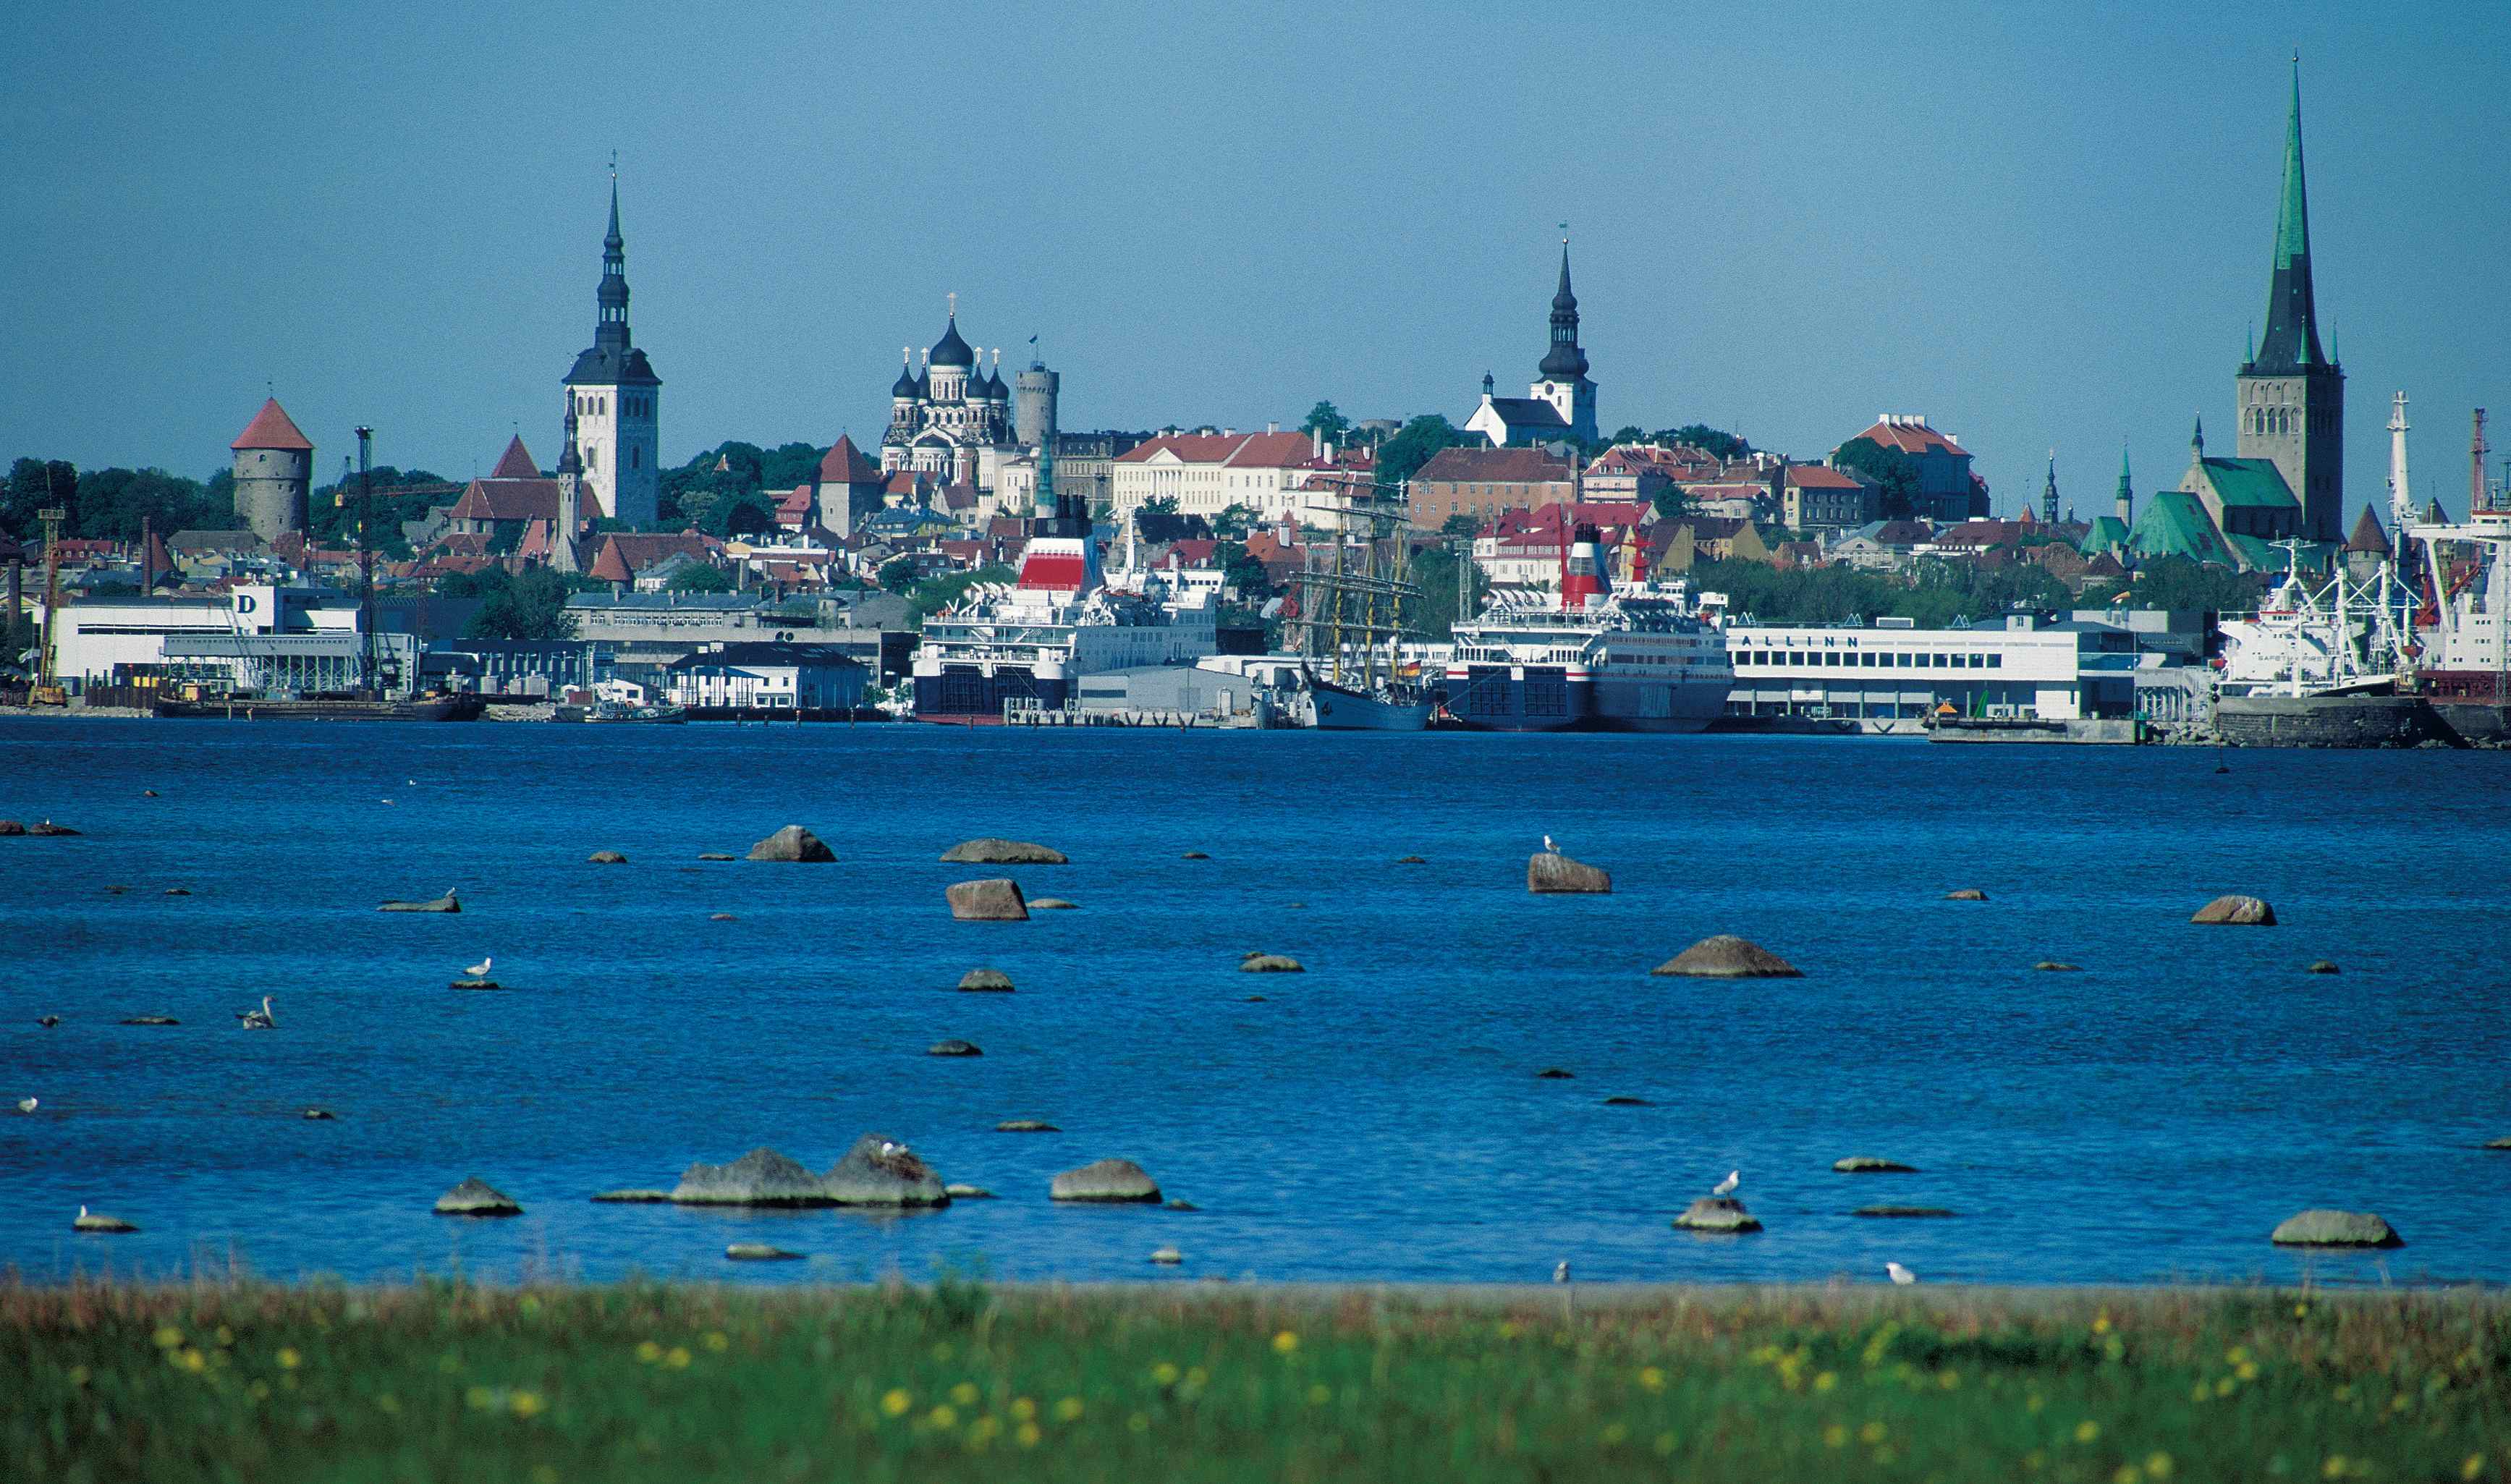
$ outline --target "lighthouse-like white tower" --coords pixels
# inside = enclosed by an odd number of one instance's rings
[[[595,514],[643,528],[657,520],[659,501],[659,382],[643,351],[633,346],[628,320],[630,292],[624,275],[624,249],[614,171],[594,346],[581,353],[565,379],[566,412],[577,430],[571,442],[583,466],[582,486]]]

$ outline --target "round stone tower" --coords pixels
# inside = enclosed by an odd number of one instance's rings
[[[1027,368],[1017,372],[1014,380],[1012,412],[1016,438],[1023,446],[1037,446],[1058,431],[1057,410],[1060,382],[1059,375],[1034,359]]]
[[[235,517],[266,544],[306,527],[314,447],[273,397],[264,404],[232,445]]]

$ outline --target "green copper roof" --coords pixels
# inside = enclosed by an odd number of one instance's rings
[[[2232,567],[2238,562],[2196,495],[2175,490],[2157,492],[2149,497],[2130,538],[2131,549],[2141,560],[2180,555],[2198,562]]]
[[[2309,256],[2305,180],[2299,118],[2299,59],[2294,64],[2275,264],[2281,267]]]
[[[2114,515],[2104,515],[2095,518],[2090,524],[2086,534],[2077,549],[2083,555],[2090,556],[2116,550],[2130,545],[2131,535],[2129,528]]]
[[[2313,275],[2308,239],[2306,190],[2299,118],[2299,64],[2296,58],[2268,311],[2264,329],[2244,371],[2274,375],[2288,374],[2326,363],[2316,333]]]
[[[2207,457],[2200,465],[2220,503],[2225,507],[2262,507],[2299,510],[2299,506],[2276,465],[2270,459]]]

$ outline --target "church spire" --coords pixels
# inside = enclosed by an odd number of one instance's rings
[[[611,172],[608,227],[603,241],[602,275],[598,293],[597,347],[625,351],[630,342],[628,320],[629,289],[624,275],[624,240],[620,227],[615,163]]]
[[[2121,469],[2115,498],[2115,511],[2117,518],[2124,527],[2132,525],[2133,495],[2128,447],[2123,439]]]
[[[1577,381],[1586,375],[1589,364],[1578,343],[1579,318],[1576,297],[1572,291],[1567,238],[1564,236],[1558,288],[1551,302],[1549,348],[1538,368],[1539,374],[1549,381]]]
[[[2276,374],[2326,362],[2317,334],[2310,250],[2297,55],[2294,65],[2279,213],[2266,327],[2253,362],[2260,371]]]

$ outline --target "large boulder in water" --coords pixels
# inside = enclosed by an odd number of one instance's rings
[[[1526,874],[1527,891],[1538,894],[1610,894],[1611,877],[1605,870],[1577,861],[1556,852],[1538,852],[1529,857]]]
[[[1051,1199],[1066,1202],[1126,1203],[1158,1203],[1163,1199],[1159,1187],[1137,1162],[1120,1159],[1104,1159],[1085,1166],[1058,1174],[1051,1183]]]
[[[0,836],[24,836],[27,832],[26,827],[20,820],[0,818]]]
[[[439,898],[423,900],[388,900],[382,903],[378,910],[387,912],[446,913],[459,913],[461,908],[454,894],[449,893]]]
[[[1731,1197],[1705,1197],[1694,1200],[1672,1224],[1679,1229],[1710,1233],[1738,1234],[1762,1231],[1762,1225],[1749,1213],[1741,1201]]]
[[[1240,971],[1261,973],[1304,973],[1303,966],[1296,960],[1285,955],[1256,953],[1243,959],[1239,967]]]
[[[881,1134],[866,1134],[833,1165],[822,1182],[830,1199],[843,1205],[916,1207],[947,1205],[952,1199],[944,1182],[906,1145]]]
[[[2296,1214],[2278,1225],[2271,1235],[2271,1241],[2277,1245],[2371,1248],[2387,1248],[2405,1245],[2398,1234],[2377,1213],[2310,1208]]]
[[[2215,898],[2197,911],[2190,920],[2195,925],[2274,926],[2277,920],[2271,906],[2262,899],[2250,895],[2228,894]]]
[[[1062,853],[1035,843],[991,837],[985,837],[962,842],[942,855],[940,860],[945,863],[1003,864],[1013,865],[1060,865],[1068,863],[1068,857]]]
[[[41,837],[63,837],[80,835],[81,831],[71,827],[56,823],[49,819],[44,819],[26,829],[27,835]]]
[[[990,968],[979,968],[966,971],[956,987],[963,992],[1013,992],[1015,988],[1013,981],[1001,971]]]
[[[772,1149],[760,1148],[725,1165],[691,1164],[670,1196],[673,1201],[685,1204],[787,1206],[814,1206],[834,1203],[821,1179],[801,1163]]]
[[[481,1217],[510,1217],[522,1214],[522,1208],[508,1197],[475,1176],[468,1178],[437,1199],[433,1208],[436,1214]]]
[[[796,824],[789,824],[753,846],[746,858],[755,861],[820,863],[833,862],[836,858],[832,851],[808,829]]]
[[[1851,1156],[1835,1161],[1833,1168],[1835,1172],[1852,1174],[1898,1173],[1917,1173],[1916,1167],[1900,1161],[1874,1156]]]
[[[1745,939],[1729,934],[1718,934],[1695,943],[1679,955],[1651,970],[1652,974],[1732,978],[1753,977],[1801,977],[1800,971],[1785,960]]]
[[[1005,878],[992,878],[957,883],[946,888],[946,894],[954,919],[965,921],[1026,921],[1028,914],[1021,890],[1015,881]]]

